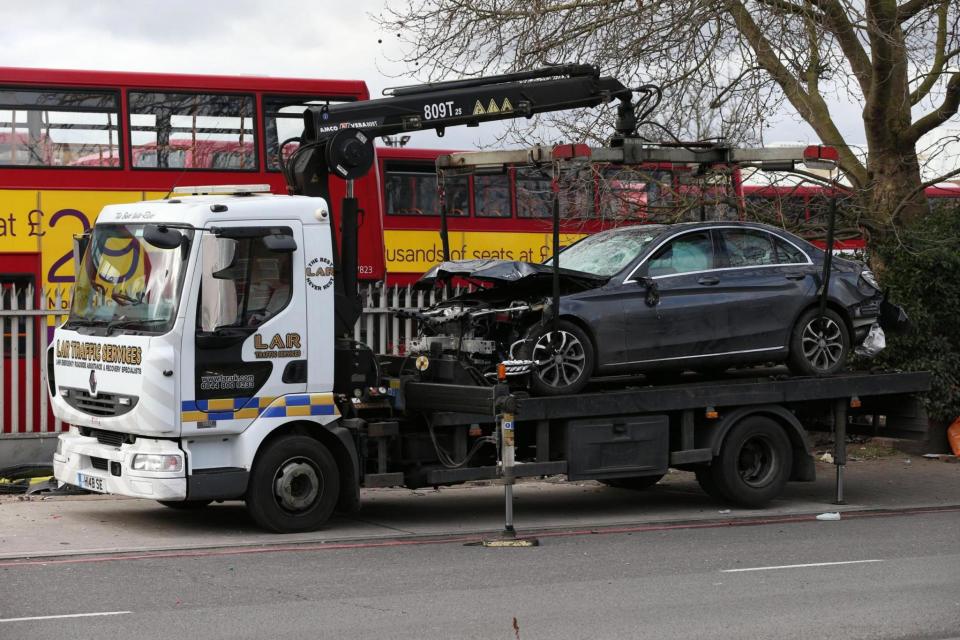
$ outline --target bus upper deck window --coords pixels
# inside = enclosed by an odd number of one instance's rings
[[[52,89],[0,89],[0,165],[13,166],[59,166],[119,167],[121,163],[119,145],[119,100],[116,92],[75,91]]]
[[[131,91],[128,96],[133,168],[176,168],[252,171],[258,170],[254,129],[255,115],[254,98],[248,95],[170,93]]]

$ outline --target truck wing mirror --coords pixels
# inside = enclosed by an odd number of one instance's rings
[[[80,273],[80,267],[84,254],[85,254],[90,241],[90,230],[83,233],[73,236],[73,256],[75,271],[76,275]]]
[[[296,251],[297,247],[296,241],[291,235],[281,234],[272,234],[263,236],[263,244],[269,251],[277,253],[292,253]]]
[[[149,224],[144,227],[143,239],[150,244],[161,249],[174,249],[180,247],[183,241],[183,234],[178,230],[163,225]]]

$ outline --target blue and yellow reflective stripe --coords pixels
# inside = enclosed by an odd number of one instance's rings
[[[259,417],[272,418],[335,415],[339,413],[334,403],[332,393],[311,393],[307,394],[293,394],[277,397],[258,397],[226,398],[186,401],[182,402],[181,418],[182,422],[221,421],[225,420],[252,419]]]

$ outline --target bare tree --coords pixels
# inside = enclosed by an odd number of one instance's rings
[[[785,105],[811,126],[822,142],[840,149],[842,168],[859,194],[862,225],[878,234],[927,211],[917,152],[917,141],[954,117],[960,105],[960,2],[956,0],[587,0],[390,0],[379,20],[382,29],[396,32],[405,46],[404,60],[425,79],[488,74],[563,61],[590,62],[628,83],[656,82],[665,92],[656,123],[681,136],[721,135],[735,142],[762,140],[764,123]],[[846,141],[828,105],[833,97],[861,105],[868,153],[859,157]],[[609,130],[602,111],[552,119],[564,135],[588,139]],[[660,139],[666,136],[659,126],[648,125],[644,134]]]

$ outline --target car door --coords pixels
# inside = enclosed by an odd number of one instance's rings
[[[724,348],[728,352],[753,352],[782,350],[786,348],[793,321],[802,309],[814,299],[816,286],[813,275],[816,268],[803,251],[783,238],[763,229],[744,227],[718,228],[721,269],[717,271],[718,282],[714,287],[720,296],[716,312],[723,315],[728,328]]]
[[[624,318],[627,359],[624,364],[634,368],[694,359],[701,355],[717,351],[724,337],[725,325],[712,313],[717,301],[716,249],[713,231],[707,229],[696,229],[680,233],[653,250],[649,258],[642,263],[624,285],[634,287],[634,293],[624,301]],[[644,277],[654,284],[659,299],[653,304],[654,298],[642,283]]]

